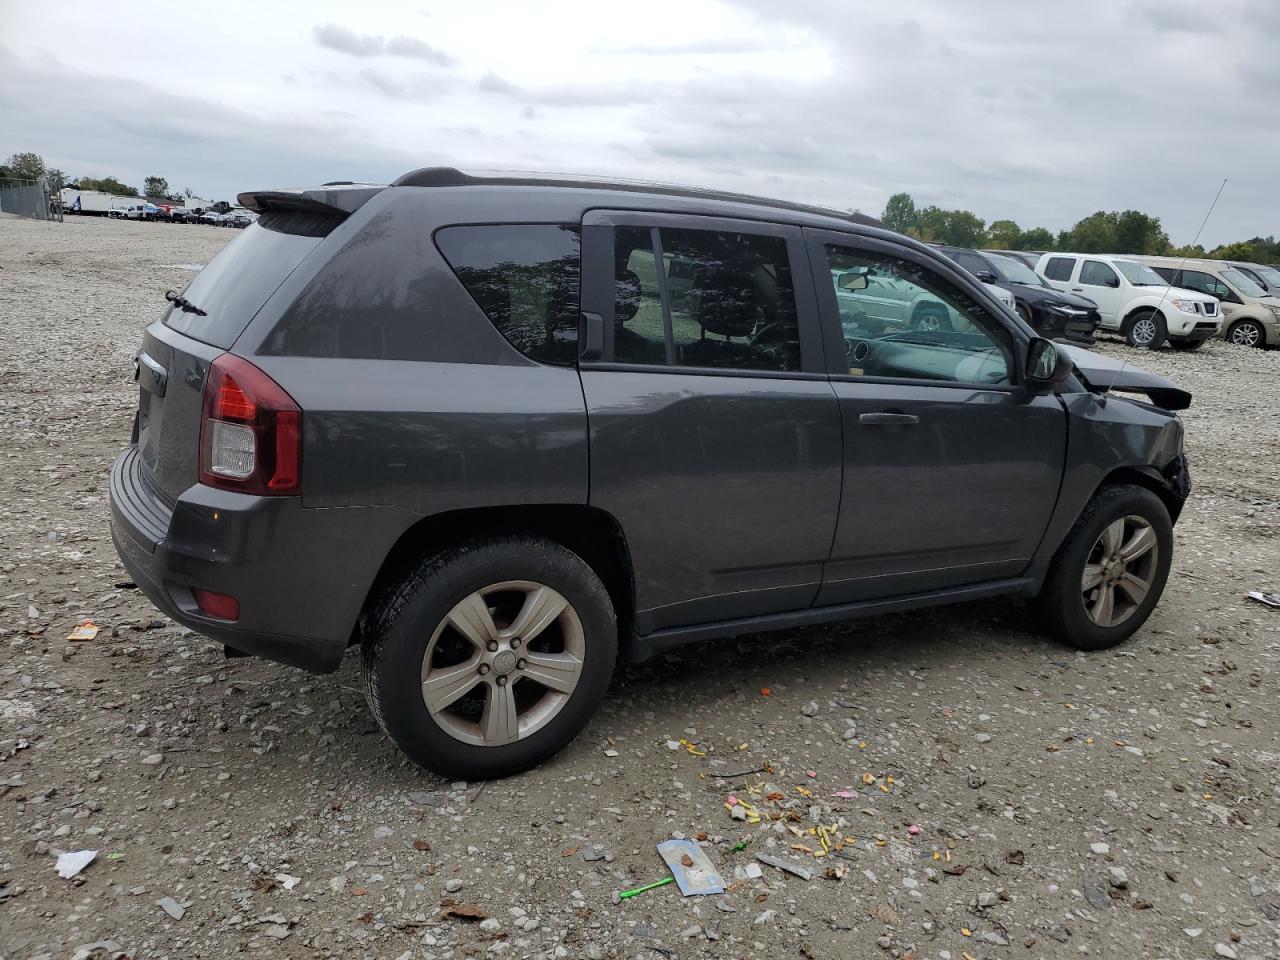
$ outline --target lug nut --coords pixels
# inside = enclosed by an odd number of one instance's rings
[[[487,674],[490,670],[490,666],[487,664],[481,664],[479,667],[479,674],[483,675]]]
[[[499,686],[505,686],[507,679],[505,676],[499,676],[496,681]]]
[[[527,665],[527,661],[524,659],[520,659],[517,663],[517,669],[521,670],[525,669]]]
[[[491,652],[496,652],[498,649],[498,645],[496,641],[489,641],[487,645],[487,649]]]
[[[521,643],[520,638],[516,637],[511,639],[510,645],[513,649],[519,647]]]

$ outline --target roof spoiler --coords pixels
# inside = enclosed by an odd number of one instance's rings
[[[238,195],[239,204],[258,213],[281,211],[303,212],[347,216],[387,187],[380,185],[344,183],[335,183],[316,188],[264,190],[245,192]]]

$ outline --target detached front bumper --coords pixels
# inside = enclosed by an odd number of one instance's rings
[[[363,510],[304,510],[298,498],[249,496],[195,484],[175,500],[165,497],[150,480],[133,445],[113,463],[110,485],[112,539],[124,566],[146,596],[168,616],[192,630],[242,652],[263,657],[315,672],[335,671],[343,657],[377,567],[355,576],[364,552],[360,547]],[[234,622],[208,616],[196,605],[192,588],[230,595],[239,602],[239,617]]]

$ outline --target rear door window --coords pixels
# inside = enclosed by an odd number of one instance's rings
[[[342,219],[335,216],[310,213],[278,212],[264,214],[232,241],[199,272],[182,294],[191,306],[204,314],[174,306],[163,319],[166,325],[184,335],[222,349],[229,349],[268,298],[302,261]]]
[[[435,233],[437,246],[464,287],[503,336],[523,355],[542,363],[570,365],[576,362],[579,318],[580,234],[576,227],[552,224],[506,224],[446,227]]]
[[[1069,281],[1075,264],[1075,259],[1067,257],[1050,257],[1046,264],[1044,275],[1047,279],[1058,281]]]

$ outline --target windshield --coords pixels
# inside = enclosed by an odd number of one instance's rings
[[[1220,271],[1221,277],[1234,287],[1239,294],[1246,297],[1254,298],[1267,296],[1267,291],[1242,272],[1235,268],[1225,268]]]
[[[988,258],[996,268],[1001,278],[1009,282],[1019,284],[1031,286],[1049,286],[1043,279],[1022,262],[1012,258],[999,255],[987,254]]]
[[[1267,286],[1272,295],[1280,294],[1280,271],[1272,267],[1264,266],[1250,266],[1250,271],[1260,277]]]
[[[1111,264],[1133,284],[1139,286],[1166,286],[1167,282],[1148,266],[1137,262],[1125,260],[1114,260]]]

